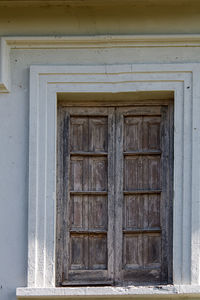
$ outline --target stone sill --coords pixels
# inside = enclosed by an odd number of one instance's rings
[[[141,286],[111,287],[83,287],[51,288],[17,288],[16,295],[18,299],[33,298],[68,298],[81,297],[86,298],[91,296],[96,298],[119,297],[127,296],[132,297],[149,297],[161,296],[165,297],[170,298],[174,295],[179,297],[192,295],[192,299],[200,299],[200,285],[163,285],[161,286],[151,286],[147,287]]]

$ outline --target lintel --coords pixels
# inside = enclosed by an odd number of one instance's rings
[[[59,49],[104,48],[117,48],[150,47],[200,47],[200,34],[165,34],[163,35],[107,35],[85,36],[29,36],[24,37],[14,36],[0,37],[0,93],[11,92],[10,63],[10,49]]]

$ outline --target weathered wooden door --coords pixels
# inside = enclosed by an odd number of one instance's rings
[[[170,128],[170,115],[168,106],[140,106],[136,107],[122,107],[117,109],[116,116],[116,167],[117,173],[122,175],[116,177],[116,221],[115,225],[116,231],[116,270],[115,280],[121,282],[128,281],[136,284],[147,283],[164,283],[171,282],[171,257],[172,245],[171,241],[172,223],[171,188],[173,172],[172,171],[172,151],[173,141],[172,132]]]
[[[113,281],[114,257],[114,147],[114,108],[69,108],[67,109],[61,109],[61,116],[60,154],[63,158],[63,168],[61,172],[63,191],[58,209],[60,212],[59,218],[60,220],[59,224],[60,247],[62,250],[58,252],[59,266],[62,270],[60,274],[62,285],[73,284],[80,284],[85,285],[94,284],[111,284]]]
[[[172,182],[172,149],[173,143],[170,114],[171,105],[160,105],[147,106],[107,107],[103,108],[81,107],[59,107],[58,165],[57,246],[57,285],[122,284],[126,282],[133,284],[166,283],[171,282],[172,224],[171,188]]]

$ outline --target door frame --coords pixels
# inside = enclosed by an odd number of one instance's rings
[[[173,91],[175,107],[174,120],[174,201],[173,213],[174,217],[173,234],[173,272],[174,284],[182,285],[187,284],[200,284],[200,266],[195,262],[199,261],[200,219],[199,186],[200,176],[199,167],[200,123],[199,114],[200,116],[199,100],[200,90],[199,79],[200,69],[198,64],[153,64],[145,65],[139,64],[129,65],[65,66],[32,66],[30,70],[30,120],[29,143],[29,200],[28,261],[28,287],[55,287],[55,225],[56,211],[55,207],[56,183],[56,145],[57,105],[58,93],[100,93],[105,92],[112,93],[144,91]]]

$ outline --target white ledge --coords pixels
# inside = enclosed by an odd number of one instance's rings
[[[160,34],[138,35],[111,35],[107,35],[79,36],[31,36],[27,37],[19,36],[14,36],[4,37],[6,42],[11,48],[16,49],[40,49],[63,48],[97,48],[101,47],[104,48],[127,47],[149,47],[147,46],[156,47],[183,47],[187,46],[198,47],[200,46],[200,34]]]
[[[141,286],[111,287],[83,287],[51,288],[17,288],[16,292],[17,298],[40,297],[59,297],[64,298],[79,297],[81,296],[86,298],[91,296],[96,297],[114,297],[118,296],[122,297],[124,296],[139,297],[137,296],[153,297],[156,295],[170,296],[175,295],[182,296],[191,295],[200,297],[200,285],[159,285],[157,286],[151,286],[147,287]]]
[[[107,48],[140,47],[200,47],[200,34],[165,34],[161,35],[107,35],[85,36],[30,36],[28,37],[18,36],[0,37],[0,93],[10,92],[10,72],[9,68],[10,62],[10,49],[62,49],[101,48]]]

